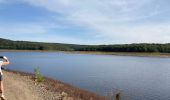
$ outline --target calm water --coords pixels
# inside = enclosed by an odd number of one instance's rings
[[[38,52],[0,52],[0,55],[5,55],[9,57],[11,63],[7,68],[10,69],[28,72],[33,72],[35,67],[39,67],[43,75],[56,79],[66,82],[78,87],[100,94],[105,95],[109,91],[114,91],[121,90],[123,96],[123,100],[170,100],[170,58],[164,58],[142,57],[119,56],[103,55],[77,54],[68,54],[57,52],[44,52],[46,53]]]

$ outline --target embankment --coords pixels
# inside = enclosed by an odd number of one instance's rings
[[[33,74],[26,73],[22,72],[6,70],[3,71],[4,75],[4,83],[5,95],[8,100],[105,100],[105,97],[99,96],[94,93],[81,89],[75,87],[57,80],[55,80],[48,78],[45,77],[45,81],[40,83],[35,81],[34,76]]]

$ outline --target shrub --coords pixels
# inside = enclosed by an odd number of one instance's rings
[[[43,82],[44,80],[45,79],[41,76],[39,67],[38,67],[34,69],[35,79],[35,81],[39,82]]]

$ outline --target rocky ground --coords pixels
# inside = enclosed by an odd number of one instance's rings
[[[17,72],[7,71],[3,71],[4,77],[3,81],[4,81],[5,96],[7,99],[8,100],[102,100],[105,98],[96,95],[93,93],[88,92],[77,88],[75,88],[69,85],[61,83],[62,82],[54,81],[49,79],[49,82],[47,79],[46,82],[41,82],[41,83],[34,81],[33,76],[34,75],[25,74]]]

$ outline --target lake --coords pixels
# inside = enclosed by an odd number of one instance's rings
[[[51,78],[63,81],[63,82],[68,83],[81,88],[94,92],[101,95],[105,95],[111,91],[114,93],[117,91],[121,91],[123,100],[170,100],[170,58],[148,57],[142,57],[122,56],[106,55],[84,54],[74,54],[68,53],[70,54],[59,52],[0,52],[0,55],[4,55],[9,57],[11,64],[7,68],[9,69],[33,73],[35,67],[39,67],[42,74]]]

